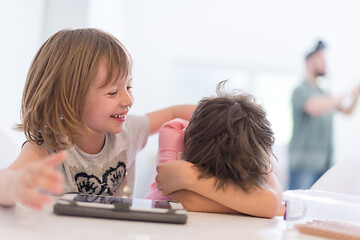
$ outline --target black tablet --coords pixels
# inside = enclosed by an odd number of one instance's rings
[[[187,212],[179,202],[168,201],[164,200],[154,200],[134,198],[122,198],[110,196],[95,195],[76,194],[66,194],[58,198],[54,206],[54,213],[60,215],[103,218],[126,220],[145,221],[171,223],[185,224],[187,219]]]

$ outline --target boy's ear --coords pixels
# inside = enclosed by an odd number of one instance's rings
[[[181,152],[180,151],[177,155],[177,160],[184,160],[183,157],[183,153]]]
[[[185,135],[186,129],[187,128],[183,128],[182,130],[182,134]]]

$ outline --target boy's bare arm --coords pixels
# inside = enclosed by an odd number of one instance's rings
[[[198,212],[224,213],[238,213],[238,212],[221,204],[203,196],[194,192],[187,190],[180,190],[170,194],[173,200],[181,202],[184,207],[189,211]]]
[[[238,212],[244,213],[249,215],[272,218],[278,213],[281,202],[281,187],[274,173],[269,173],[266,185],[262,188],[255,188],[255,187],[248,192],[246,192],[239,187],[231,184],[229,184],[223,189],[216,190],[215,185],[215,178],[204,178],[198,179],[199,172],[191,163],[181,160],[159,165],[157,169],[158,173],[157,180],[159,189],[162,190],[164,195],[183,189],[192,191],[221,204]]]

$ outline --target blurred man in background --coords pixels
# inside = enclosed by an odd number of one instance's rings
[[[332,164],[333,150],[333,112],[339,111],[345,114],[352,114],[357,104],[360,90],[360,85],[356,85],[351,91],[339,97],[333,97],[318,86],[318,79],[326,74],[326,62],[324,54],[325,44],[320,40],[314,49],[306,57],[306,75],[304,80],[294,91],[292,96],[293,118],[293,135],[289,147],[289,164],[290,176],[289,189],[308,189],[323,173],[327,171]],[[350,99],[350,103],[345,106],[343,100]]]

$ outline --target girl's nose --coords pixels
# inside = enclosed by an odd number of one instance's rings
[[[132,91],[130,91],[125,88],[120,95],[120,104],[123,106],[131,108],[131,105],[132,107],[134,101],[133,96],[131,92]]]

